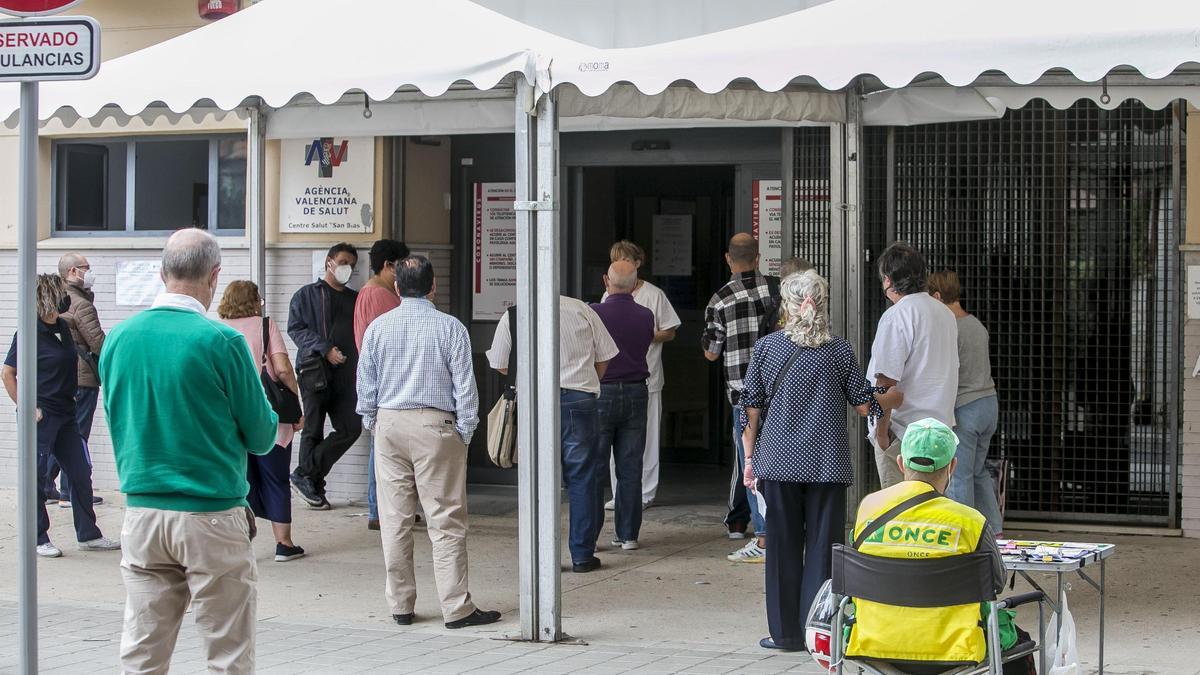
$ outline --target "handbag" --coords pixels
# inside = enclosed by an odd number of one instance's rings
[[[516,445],[515,441],[516,421],[516,393],[514,388],[510,387],[505,390],[488,415],[487,426],[487,449],[490,460],[498,467],[507,469],[512,467],[516,462]]]
[[[300,421],[303,415],[301,406],[298,396],[289,388],[281,382],[271,378],[267,369],[267,351],[269,344],[269,318],[264,315],[262,326],[262,360],[260,366],[260,377],[267,398],[272,408],[276,413],[281,424],[294,424]]]

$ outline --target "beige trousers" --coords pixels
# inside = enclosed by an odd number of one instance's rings
[[[890,442],[887,448],[881,447],[873,428],[867,436],[874,450],[878,473],[882,488],[889,488],[904,480],[903,474],[897,465],[901,444],[893,432],[889,428],[888,437]]]
[[[385,592],[393,614],[412,614],[416,599],[416,588],[413,560],[413,527],[418,498],[426,518],[432,547],[435,581],[445,622],[456,621],[476,611],[468,589],[466,481],[467,449],[455,428],[455,415],[434,409],[402,410],[379,409],[375,428],[376,480],[382,541],[387,576]]]
[[[252,673],[254,669],[257,567],[250,543],[248,522],[243,507],[216,512],[198,513],[131,507],[126,510],[122,531],[122,571],[127,597],[120,654],[122,673],[167,674],[185,610],[192,605],[196,626],[203,639],[209,672],[228,673]]]

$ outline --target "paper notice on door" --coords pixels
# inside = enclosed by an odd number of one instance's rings
[[[653,237],[652,242],[653,250],[652,263],[654,274],[660,276],[692,276],[692,252],[693,246],[692,229],[692,215],[655,215],[652,222]]]

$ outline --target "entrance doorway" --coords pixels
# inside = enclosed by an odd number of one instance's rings
[[[644,249],[647,259],[639,271],[640,277],[662,288],[682,321],[674,340],[663,345],[664,384],[660,443],[662,468],[661,485],[666,490],[694,481],[702,467],[728,466],[729,413],[724,398],[720,367],[704,360],[699,343],[704,326],[704,309],[711,295],[729,278],[722,254],[734,228],[735,166],[572,167],[568,171],[566,246],[563,292],[593,303],[603,295],[602,277],[609,264],[609,249],[614,242],[627,238]]]

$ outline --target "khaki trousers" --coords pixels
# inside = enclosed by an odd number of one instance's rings
[[[889,428],[888,432],[889,444],[886,448],[881,447],[874,429],[870,429],[868,437],[874,451],[877,469],[882,488],[889,488],[903,481],[904,477],[897,464],[897,459],[900,453],[901,442]]]
[[[462,619],[476,611],[468,589],[466,481],[467,449],[455,428],[455,415],[435,409],[399,410],[379,409],[375,428],[376,482],[383,550],[387,576],[385,592],[393,614],[412,614],[416,599],[416,588],[413,560],[413,525],[419,498],[428,524],[428,534],[432,544],[435,581],[445,622]]]
[[[167,674],[183,617],[190,604],[194,611],[195,623],[203,639],[209,672],[230,673],[252,673],[254,669],[257,569],[250,542],[248,521],[243,507],[216,512],[198,513],[131,507],[126,510],[122,531],[122,573],[127,595],[120,655],[122,673]]]

